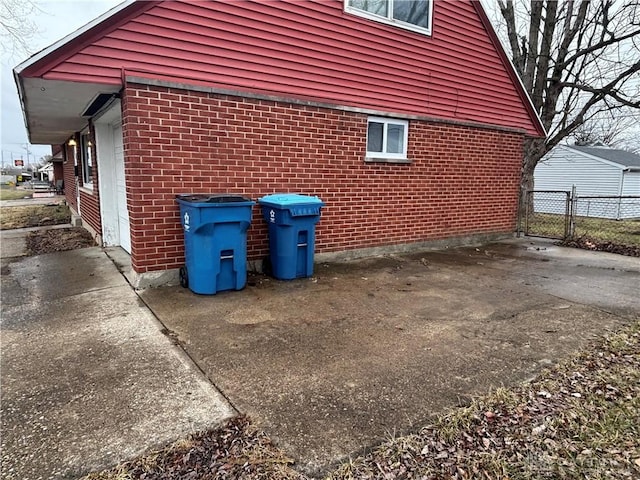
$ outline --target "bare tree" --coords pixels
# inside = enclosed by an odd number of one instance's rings
[[[38,32],[36,24],[32,19],[33,15],[41,10],[33,0],[1,0],[0,5],[0,39],[2,43],[2,53],[12,56],[18,54],[22,55],[31,53],[30,42]]]
[[[610,147],[629,151],[633,153],[640,151],[640,138],[637,138],[638,132],[635,128],[640,125],[640,111],[637,116],[630,114],[620,116],[616,115],[611,112],[606,112],[606,114],[587,120],[570,135],[576,145],[590,145],[600,142]]]
[[[562,1],[540,0],[522,1],[515,4],[513,0],[498,0],[501,17],[501,26],[506,33],[514,64],[549,135],[546,140],[534,139],[527,140],[522,170],[522,187],[524,191],[533,189],[535,168],[543,155],[587,121],[605,112],[614,112],[623,108],[640,109],[640,2],[636,0],[601,0],[593,2],[586,0],[568,0]]]

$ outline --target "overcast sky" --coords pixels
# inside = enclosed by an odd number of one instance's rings
[[[90,0],[70,1],[60,0],[58,1],[40,1],[36,4],[42,10],[33,15],[33,20],[37,26],[38,32],[31,43],[31,55],[49,46],[122,2],[122,0]],[[27,136],[16,87],[12,73],[13,68],[28,58],[30,54],[17,54],[12,57],[3,53],[1,60],[1,99],[2,113],[0,122],[2,157],[3,163],[9,163],[12,159],[21,158],[27,161]],[[44,155],[50,154],[50,146],[29,146],[29,161],[34,164]]]

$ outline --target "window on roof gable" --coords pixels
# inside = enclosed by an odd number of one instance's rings
[[[399,27],[430,34],[431,28],[431,15],[432,0],[345,0],[345,11],[357,15],[384,23],[389,23]]]

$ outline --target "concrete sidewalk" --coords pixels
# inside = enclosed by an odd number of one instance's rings
[[[2,259],[1,276],[2,318],[0,331],[2,404],[2,479],[31,479],[72,478],[113,465],[151,448],[160,446],[196,431],[212,427],[235,414],[234,410],[185,354],[162,331],[162,327],[100,248],[90,248],[39,256]]]

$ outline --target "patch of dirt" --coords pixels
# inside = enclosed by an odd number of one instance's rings
[[[72,250],[89,247],[96,246],[95,242],[89,232],[83,228],[79,227],[73,227],[71,228],[65,228],[35,231],[30,233],[26,238],[27,252],[30,255],[35,255]]]
[[[607,241],[605,242],[600,242],[587,238],[577,238],[579,239],[567,240],[558,243],[562,246],[578,248],[589,250],[607,252],[636,257],[640,257],[640,245],[629,245],[619,244]]]

